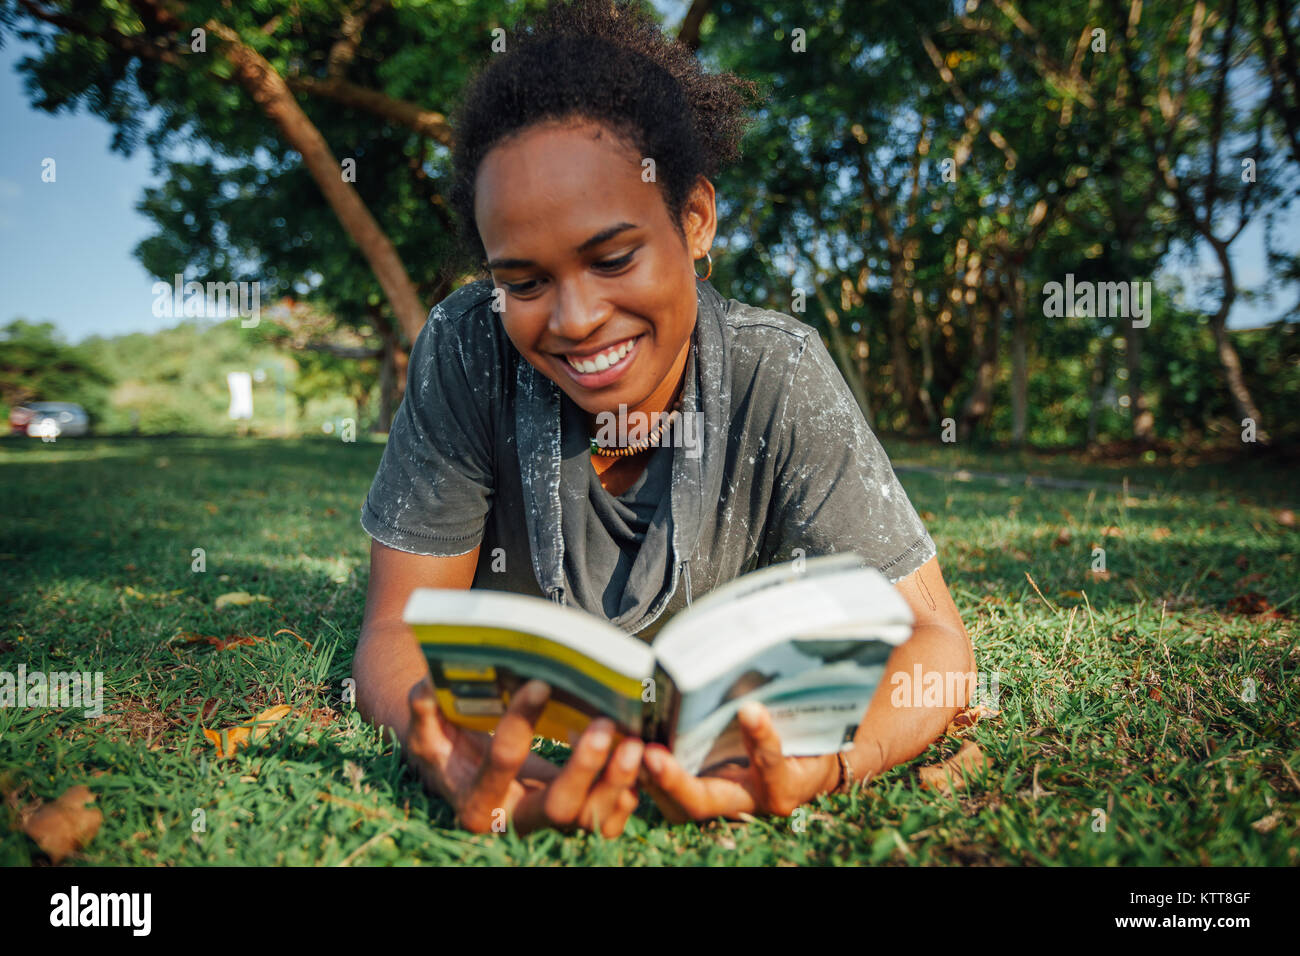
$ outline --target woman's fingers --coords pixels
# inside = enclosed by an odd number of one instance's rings
[[[643,765],[639,773],[638,783],[651,797],[666,820],[673,824],[688,822],[692,818],[680,804],[657,785],[655,776],[644,765],[645,759],[643,756]]]
[[[557,776],[545,788],[526,793],[512,813],[516,828],[520,833],[543,827],[599,829],[608,839],[620,835],[627,819],[638,803],[636,795],[629,788],[635,783],[642,745],[636,740],[626,740],[615,750],[614,758],[609,760],[614,728],[613,721],[603,718],[593,722],[574,744],[572,756]]]
[[[590,792],[605,766],[613,740],[614,723],[604,717],[592,722],[581,735],[561,773],[548,787],[544,808],[545,815],[553,823],[561,826],[578,823]]]
[[[511,809],[507,800],[513,782],[530,754],[534,735],[533,729],[549,698],[550,688],[542,682],[533,680],[527,683],[516,693],[498,725],[476,775],[462,799],[458,814],[464,826],[474,832],[486,832],[495,820],[498,812],[509,814]]]
[[[420,757],[438,763],[444,763],[452,745],[442,727],[432,682],[427,675],[412,687],[408,695],[410,723],[408,734],[408,747]]]
[[[686,819],[708,819],[718,816],[729,816],[741,812],[752,812],[755,808],[754,796],[745,784],[735,780],[709,776],[697,777],[686,772],[665,747],[654,745],[646,749],[644,762],[650,778],[648,787],[653,795],[658,792],[680,808]],[[656,796],[656,801],[669,817],[663,803]]]
[[[635,810],[639,802],[635,789],[643,748],[641,741],[628,737],[615,749],[599,782],[590,790],[579,822],[583,827],[592,831],[598,831],[607,838],[614,838],[621,834],[631,813]]]
[[[759,803],[763,810],[781,815],[791,814],[799,802],[793,795],[794,789],[790,765],[782,750],[782,745],[767,709],[757,702],[751,701],[742,706],[738,713],[744,743],[754,774],[754,781],[759,791]]]

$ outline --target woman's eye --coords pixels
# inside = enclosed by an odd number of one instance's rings
[[[606,272],[617,272],[630,264],[637,250],[633,250],[625,255],[612,259],[597,261],[593,263],[593,267]],[[536,279],[518,283],[503,282],[502,284],[513,296],[525,296],[535,291],[541,285]]]
[[[599,268],[606,271],[613,271],[621,268],[631,263],[635,250],[615,259],[605,260],[595,262],[594,265]]]

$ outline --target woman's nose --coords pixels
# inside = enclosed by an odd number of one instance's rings
[[[580,281],[571,281],[561,285],[554,299],[555,304],[547,327],[553,336],[566,340],[569,345],[577,345],[589,341],[608,320],[613,311],[603,297]]]

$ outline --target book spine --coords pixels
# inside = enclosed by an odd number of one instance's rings
[[[677,722],[680,701],[680,697],[671,678],[662,667],[656,666],[653,685],[654,697],[652,701],[647,702],[647,718],[644,726],[643,739],[646,743],[658,743],[670,748]]]

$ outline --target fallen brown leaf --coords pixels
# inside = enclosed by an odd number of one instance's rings
[[[921,787],[949,793],[950,788],[961,789],[965,787],[967,775],[973,776],[981,770],[990,767],[991,763],[978,746],[968,740],[956,755],[939,763],[923,767],[919,770]]]
[[[1227,609],[1229,613],[1252,617],[1262,616],[1266,619],[1278,619],[1283,616],[1276,611],[1265,597],[1257,592],[1250,591],[1244,594],[1234,597],[1227,602]]]
[[[1072,539],[1072,534],[1068,528],[1061,528],[1057,535],[1054,543],[1058,546],[1065,546],[1070,544]]]
[[[975,707],[967,708],[958,713],[949,724],[945,732],[951,736],[959,730],[972,726],[982,720],[998,716],[1000,712],[983,705],[976,705]]]
[[[104,816],[98,809],[85,807],[95,800],[95,796],[86,785],[76,785],[65,791],[57,800],[42,807],[29,817],[23,825],[24,831],[56,865],[74,851],[87,845],[97,832]]]
[[[246,645],[251,645],[261,642],[262,638],[255,635],[228,635],[224,638],[215,636],[203,635],[191,632],[181,632],[176,639],[186,643],[209,643],[218,650],[225,650],[231,647]]]
[[[1249,825],[1260,834],[1266,834],[1275,829],[1282,819],[1280,812],[1276,810]]]
[[[1275,516],[1277,521],[1281,524],[1287,527],[1295,527],[1296,523],[1296,518],[1294,512],[1290,509],[1284,509],[1277,512]]]
[[[214,603],[215,609],[220,610],[232,606],[246,606],[256,602],[271,602],[270,598],[264,595],[254,595],[244,591],[238,591],[224,594],[218,597]]]
[[[278,705],[260,712],[251,722],[229,728],[224,731],[226,743],[222,742],[223,731],[203,729],[203,735],[216,746],[218,758],[232,755],[236,750],[264,737],[269,731],[272,725],[287,716],[291,711],[290,705]]]
[[[310,642],[303,638],[290,628],[281,628],[275,632],[272,636],[277,637],[281,634],[287,633],[293,636],[302,643],[309,648],[312,646]]]

